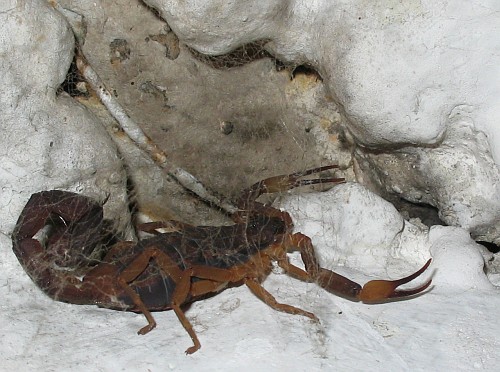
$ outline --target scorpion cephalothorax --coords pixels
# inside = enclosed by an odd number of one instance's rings
[[[111,245],[103,214],[102,206],[88,197],[69,192],[54,190],[33,194],[20,215],[12,236],[14,251],[24,269],[38,286],[48,295],[57,300],[77,304],[93,304],[103,307],[142,312],[149,323],[137,332],[144,335],[157,325],[150,311],[173,309],[195,344],[185,351],[192,354],[202,346],[180,306],[218,292],[230,286],[244,284],[258,297],[275,310],[302,315],[317,320],[315,314],[290,305],[278,303],[260,284],[271,271],[274,261],[287,273],[300,280],[316,283],[326,290],[351,299],[366,302],[381,302],[417,294],[429,287],[431,280],[411,290],[397,290],[399,286],[413,280],[425,271],[430,263],[430,259],[420,270],[409,276],[395,281],[373,280],[362,286],[319,265],[310,238],[300,233],[293,233],[293,222],[288,213],[255,201],[260,194],[283,191],[310,184],[344,182],[338,178],[324,178],[304,179],[308,175],[337,167],[326,166],[299,173],[269,178],[255,184],[242,192],[237,202],[239,209],[232,217],[236,224],[228,226],[196,226],[174,221],[141,224],[141,229],[155,236],[135,242],[124,241]],[[295,266],[288,261],[287,251],[300,250],[305,270]],[[50,225],[43,239],[35,238],[39,231]],[[100,261],[95,259],[95,249],[104,249]],[[173,232],[161,233],[157,230],[167,226]]]

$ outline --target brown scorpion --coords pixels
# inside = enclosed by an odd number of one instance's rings
[[[397,290],[400,285],[410,282],[424,272],[430,264],[430,259],[418,272],[398,280],[373,280],[362,286],[319,265],[310,238],[301,233],[293,233],[293,222],[288,213],[255,201],[261,194],[279,192],[306,185],[344,182],[342,178],[303,178],[306,176],[337,167],[332,165],[287,175],[272,177],[259,182],[244,190],[237,201],[239,209],[232,217],[235,223],[229,226],[195,226],[175,221],[145,223],[141,228],[154,236],[135,242],[126,241],[114,242],[110,237],[110,226],[103,218],[103,208],[100,204],[88,197],[60,190],[43,191],[32,195],[19,217],[12,236],[14,252],[23,268],[42,291],[55,300],[76,304],[94,304],[102,307],[143,313],[149,323],[137,332],[144,335],[157,326],[151,312],[172,309],[195,344],[186,350],[189,355],[199,349],[201,345],[193,328],[182,309],[183,305],[205,298],[229,287],[245,284],[254,294],[273,309],[292,314],[299,314],[318,321],[314,313],[289,305],[280,303],[260,284],[271,271],[273,261],[292,277],[308,282],[314,282],[328,291],[356,301],[372,303],[414,295],[423,291],[431,284],[431,280],[413,289]],[[299,249],[305,270],[291,264],[286,253]],[[166,227],[173,232],[161,233],[157,230]]]

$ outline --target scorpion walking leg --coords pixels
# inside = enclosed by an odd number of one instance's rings
[[[191,354],[198,350],[201,346],[201,345],[194,330],[192,325],[182,310],[180,306],[184,303],[190,292],[192,272],[188,269],[183,272],[181,279],[176,285],[174,292],[171,306],[183,326],[191,338],[194,345],[190,347],[186,350],[186,354]]]
[[[319,321],[315,314],[287,304],[278,303],[272,294],[265,290],[259,282],[253,278],[247,278],[243,281],[251,291],[266,304],[275,310],[291,314],[296,314],[305,316],[310,318],[316,321]]]
[[[173,298],[171,306],[179,320],[190,336],[193,341],[194,345],[186,350],[186,354],[191,354],[200,348],[201,345],[193,329],[191,324],[180,307],[189,293],[191,276],[189,272],[183,271],[165,254],[155,247],[148,248],[143,252],[119,275],[117,279],[120,284],[133,301],[137,307],[145,316],[149,324],[140,329],[137,333],[144,335],[156,327],[156,323],[151,313],[142,301],[140,297],[128,284],[137,278],[147,267],[151,259],[155,259],[162,270],[172,278],[176,285],[172,298]]]
[[[297,314],[306,316],[314,320],[319,321],[317,317],[314,314],[287,304],[278,303],[272,294],[265,290],[259,282],[255,278],[247,277],[247,271],[244,267],[231,269],[223,269],[201,266],[193,266],[192,271],[192,275],[198,278],[212,280],[222,284],[229,282],[237,282],[242,280],[255,295],[265,303],[275,310],[292,314]]]
[[[228,282],[235,280],[233,273],[229,270],[203,266],[194,266],[183,271],[181,279],[176,285],[173,296],[172,305],[171,305],[179,320],[190,336],[194,344],[186,350],[186,354],[191,354],[199,349],[201,345],[191,324],[180,307],[185,302],[189,295],[196,296],[218,291],[226,287]],[[202,280],[194,283],[190,280],[194,277]]]
[[[259,282],[254,278],[250,278],[246,276],[247,271],[243,268],[227,269],[223,269],[201,266],[193,266],[190,270],[190,275],[202,280],[196,282],[191,284],[191,295],[201,295],[212,292],[218,291],[226,287],[229,282],[238,282],[242,280],[253,293],[266,304],[275,310],[291,314],[297,314],[306,316],[314,320],[319,321],[317,317],[312,313],[287,304],[278,303],[272,294],[265,290]]]
[[[176,284],[172,299],[171,307],[176,314],[179,320],[191,338],[194,345],[186,350],[186,354],[191,354],[198,350],[201,346],[194,329],[182,310],[181,307],[186,301],[189,296],[195,296],[217,291],[224,288],[234,275],[228,270],[198,266],[182,270],[162,251],[155,247],[149,247],[139,254],[129,266],[118,275],[118,281],[137,307],[145,316],[149,324],[139,330],[138,334],[146,334],[156,326],[156,323],[150,312],[146,307],[137,293],[130,287],[129,283],[136,279],[147,267],[151,259],[155,260],[162,271],[170,277]],[[196,277],[202,280],[195,283],[191,283],[191,277]]]
[[[156,327],[156,323],[151,313],[147,308],[137,293],[128,285],[137,278],[148,266],[151,259],[155,259],[164,272],[170,276],[175,283],[178,283],[181,279],[183,275],[183,271],[165,254],[160,250],[155,247],[151,247],[146,249],[133,260],[117,277],[117,281],[134,302],[140,312],[144,314],[149,324],[138,331],[139,334],[144,335]]]

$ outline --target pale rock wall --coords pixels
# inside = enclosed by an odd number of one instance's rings
[[[73,57],[74,36],[65,19],[45,1],[11,1],[1,5],[0,22],[1,86],[0,112],[2,117],[0,144],[0,206],[3,216],[0,223],[0,231],[7,233],[11,231],[25,203],[33,192],[57,188],[84,193],[103,201],[109,196],[106,206],[122,219],[122,223],[129,222],[125,190],[125,175],[117,150],[104,129],[90,112],[66,95],[56,96],[56,90],[64,80]]]
[[[273,1],[247,2],[146,0],[169,24],[183,42],[204,53],[213,54],[225,53],[242,44],[257,40],[268,40],[267,49],[286,62],[311,65],[319,71],[327,87],[343,110],[348,123],[347,127],[357,143],[390,157],[392,163],[388,171],[377,157],[361,147],[359,153],[360,162],[371,157],[370,182],[386,189],[395,189],[402,198],[415,201],[415,194],[428,194],[421,200],[438,207],[445,222],[467,228],[478,238],[500,244],[500,178],[499,174],[500,154],[500,121],[500,40],[497,36],[500,28],[499,3],[493,1],[438,3],[432,1],[375,3],[363,1]],[[427,164],[436,163],[436,167],[407,163],[405,157],[428,158]],[[455,125],[457,112],[466,112],[467,130]],[[446,172],[446,164],[458,164],[460,169],[452,167]],[[449,151],[451,141],[460,147]],[[401,180],[418,181],[401,186]]]

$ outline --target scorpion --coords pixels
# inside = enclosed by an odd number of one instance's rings
[[[183,222],[173,221],[144,223],[137,228],[151,235],[138,241],[112,241],[109,221],[104,220],[102,205],[91,198],[71,192],[58,190],[43,191],[33,194],[22,211],[12,234],[13,250],[23,268],[40,289],[54,300],[75,304],[91,304],[106,308],[143,313],[148,323],[137,332],[143,336],[157,326],[151,312],[172,309],[194,344],[185,351],[190,355],[202,346],[182,306],[215,294],[227,288],[245,284],[252,293],[275,310],[291,314],[297,314],[319,321],[314,313],[278,301],[261,284],[270,273],[274,262],[286,273],[297,279],[315,283],[330,292],[352,300],[373,303],[383,302],[419,294],[431,285],[431,279],[416,288],[403,290],[398,287],[415,279],[429,267],[430,259],[421,269],[406,277],[396,280],[372,280],[362,286],[330,270],[320,267],[310,238],[300,232],[294,233],[290,214],[255,200],[262,194],[280,192],[307,185],[344,182],[344,178],[310,178],[314,174],[338,167],[330,165],[291,174],[272,177],[256,183],[242,191],[236,203],[238,210],[232,216],[234,224],[223,226],[194,226]],[[287,252],[299,250],[305,269],[291,264]]]

